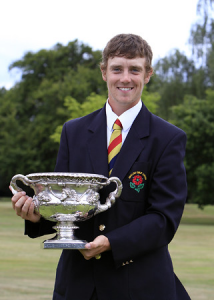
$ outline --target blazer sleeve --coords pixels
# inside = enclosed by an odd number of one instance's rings
[[[151,176],[151,184],[148,195],[147,209],[145,214],[126,225],[110,232],[106,234],[110,242],[115,263],[118,268],[125,261],[133,260],[152,251],[155,251],[160,248],[169,244],[173,237],[177,229],[181,219],[186,199],[187,193],[186,174],[183,161],[185,155],[186,135],[183,131],[179,130],[168,143],[160,156],[153,173]]]

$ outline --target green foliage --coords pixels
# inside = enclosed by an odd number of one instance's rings
[[[209,50],[207,54],[207,72],[209,80],[209,85],[213,87],[214,85],[214,43],[212,43],[212,45]],[[213,22],[213,27],[212,31],[214,32],[214,24]]]
[[[147,86],[145,86],[143,92],[142,96],[142,100],[145,105],[149,110],[151,112],[155,114],[157,114],[158,113],[160,97],[160,94],[156,92],[151,92],[149,93],[147,89]]]
[[[181,128],[187,133],[187,145],[185,163],[187,171],[188,191],[189,201],[197,203],[201,207],[207,204],[214,204],[214,194],[212,188],[212,183],[214,175],[213,167],[214,161],[214,141],[213,137],[214,127],[214,58],[214,18],[212,5],[214,0],[199,0],[197,10],[199,18],[196,23],[192,26],[190,34],[189,43],[192,48],[192,56],[189,60],[184,54],[177,50],[173,50],[169,55],[159,60],[155,66],[155,75],[152,79],[149,88],[149,92],[155,91],[160,94],[159,108],[157,114]]]
[[[86,115],[96,110],[100,109],[104,105],[106,101],[106,97],[101,95],[98,95],[94,93],[87,97],[86,98],[85,102],[81,104],[77,100],[70,96],[67,96],[65,99],[64,105],[69,113],[70,117],[70,119],[73,119],[81,117]],[[62,129],[62,125],[61,125],[56,128],[55,132],[51,136],[51,138],[54,142],[59,143]]]
[[[185,95],[190,94],[200,97],[204,96],[205,92],[204,82],[205,78],[204,71],[200,70],[196,71],[196,68],[193,60],[189,59],[183,54],[178,50],[173,50],[170,55],[163,58],[158,61],[155,66],[155,75],[152,79],[152,84],[149,91],[157,91],[160,95],[160,102],[159,107],[158,114],[165,119],[168,120],[170,119],[171,107],[182,103]]]
[[[183,103],[178,106],[172,107],[172,110],[174,118],[171,122],[184,130],[187,135],[186,160],[186,166],[188,182],[189,196],[189,201],[198,203],[201,206],[208,204],[214,204],[214,196],[212,183],[214,178],[214,141],[213,137],[214,127],[214,91],[208,89],[206,99],[200,100],[192,96],[186,96]]]
[[[209,51],[210,46],[213,44],[213,37],[214,33],[213,29],[214,25],[213,14],[213,9],[212,5],[214,2],[214,0],[199,0],[197,6],[197,13],[200,18],[198,19],[196,23],[192,25],[189,41],[190,46],[191,45],[192,49],[192,53],[197,60],[198,64],[202,66],[206,66],[206,60],[207,54]]]
[[[214,0],[199,0],[197,5],[198,19],[192,26],[189,39],[189,44],[192,49],[192,55],[190,59],[183,53],[175,49],[171,51],[169,55],[157,61],[154,67],[156,75],[152,78],[150,88],[149,86],[149,91],[156,91],[161,95],[158,115],[159,115],[168,121],[171,117],[171,112],[170,107],[176,105],[182,104],[185,95],[192,95],[200,99],[205,98],[205,93],[208,88],[214,89],[214,21],[213,6]]]
[[[34,172],[38,172],[53,171],[58,150],[58,146],[50,137],[59,125],[63,124],[70,116],[70,112],[63,106],[64,100],[67,96],[75,98],[77,102],[83,104],[89,94],[93,93],[106,95],[106,85],[101,78],[99,67],[99,61],[101,57],[101,52],[92,50],[89,46],[82,44],[76,40],[65,46],[58,44],[51,50],[41,50],[36,53],[29,52],[20,60],[13,63],[10,68],[19,68],[22,73],[22,80],[7,92],[4,88],[0,90],[0,124],[1,128],[0,135],[0,191],[8,191],[8,187],[11,177],[17,173],[26,174]]]
[[[199,70],[204,69],[204,82],[205,90],[210,87],[214,87],[214,77],[213,70],[214,64],[213,60],[214,54],[214,17],[213,8],[214,0],[199,0],[197,7],[197,13],[199,17],[196,23],[192,25],[190,34],[189,43],[192,49],[192,54]]]
[[[22,71],[22,79],[25,80],[34,85],[39,84],[44,77],[55,81],[63,78],[67,74],[70,69],[77,71],[78,65],[80,65],[93,69],[97,68],[100,58],[100,51],[93,51],[91,47],[78,42],[78,40],[74,40],[76,41],[69,42],[67,46],[64,46],[60,44],[55,45],[52,50],[47,50],[43,49],[36,53],[29,52],[24,55],[23,59],[17,61],[11,64],[10,69],[17,67]]]

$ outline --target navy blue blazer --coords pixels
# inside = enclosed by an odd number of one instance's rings
[[[100,260],[93,259],[86,261],[78,250],[63,250],[57,269],[53,300],[89,300],[95,287],[99,300],[186,300],[190,299],[185,289],[174,273],[172,264],[168,249],[168,245],[174,236],[182,216],[187,194],[186,175],[183,161],[185,153],[186,135],[182,130],[152,114],[143,106],[129,132],[120,152],[111,175],[119,177],[123,184],[122,194],[110,209],[84,222],[78,222],[79,228],[76,232],[76,236],[87,241],[93,241],[95,237],[102,234],[108,237],[112,250],[104,253]],[[106,117],[105,107],[84,117],[68,121],[63,127],[55,172],[80,172],[101,174],[108,177]],[[26,223],[26,232],[30,237],[34,237],[53,232],[51,222],[42,219],[39,224]],[[100,200],[103,204],[107,196],[115,187],[113,183],[100,191]]]

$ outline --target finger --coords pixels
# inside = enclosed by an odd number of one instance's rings
[[[92,249],[93,249],[99,252],[100,253],[107,251],[111,249],[110,243],[107,237],[103,235],[99,235],[101,236],[97,236],[94,241],[90,243],[91,250]]]
[[[26,192],[22,191],[20,192],[18,192],[11,198],[12,202],[17,202],[21,197],[26,195]]]
[[[35,212],[35,205],[32,198],[30,196],[27,201],[25,203],[23,207],[24,210],[26,214],[26,218],[30,220],[35,221],[39,219],[40,219],[40,214]]]
[[[89,260],[95,256],[95,252],[91,250],[85,249],[79,249],[79,250],[83,256],[86,260]]]
[[[28,215],[32,215],[35,214],[35,206],[33,200],[32,201],[29,208],[28,213]]]
[[[27,196],[23,196],[20,198],[15,202],[14,203],[14,208],[16,212],[17,215],[21,216],[22,210],[25,203],[29,197]]]
[[[26,220],[31,220],[29,221],[36,223],[34,222],[39,222],[41,215],[40,214],[35,212],[35,205],[32,198],[30,196],[25,202],[21,209],[20,216],[21,217]]]
[[[100,250],[98,249],[103,245],[99,243],[101,242],[100,241],[99,239],[95,239],[95,240],[91,242],[86,244],[85,247],[85,249],[90,250],[91,250],[91,253],[95,253],[96,250]]]
[[[86,244],[85,247],[87,249],[95,250],[96,249],[100,247],[101,245],[102,247],[102,244],[100,240],[96,240],[95,238],[95,240],[91,242]]]
[[[29,198],[27,198],[25,202],[23,204],[21,208],[21,213],[23,218],[24,216],[24,218],[29,214],[29,210],[33,200],[32,199],[30,196]]]
[[[85,246],[86,249],[91,249],[91,243],[87,243]]]

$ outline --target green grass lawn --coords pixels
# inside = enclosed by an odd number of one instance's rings
[[[13,299],[20,300],[51,300],[55,277],[55,272],[61,250],[54,250],[42,249],[42,241],[48,237],[44,237],[33,240],[23,235],[23,220],[14,213],[10,202],[0,201],[0,223],[1,221],[0,240],[0,300],[9,300]],[[187,205],[182,219],[182,223],[173,241],[169,246],[176,274],[184,284],[192,299],[193,300],[214,300],[214,214],[214,207],[208,206],[203,210],[199,210],[196,205]]]
[[[61,251],[59,250],[54,250],[42,249],[42,241],[47,238],[47,236],[36,239],[31,239],[28,237],[23,235],[24,221],[19,217],[17,217],[12,207],[10,202],[0,202],[0,214],[1,212],[0,221],[1,225],[0,238],[0,292],[0,300],[9,300],[13,299],[20,300],[41,300],[45,299],[48,300],[52,299],[52,294],[55,276],[55,271]]]
[[[192,300],[214,300],[214,206],[207,206],[202,210],[198,209],[197,205],[186,205],[181,224],[169,248],[172,258],[176,275],[179,277],[190,295]]]

